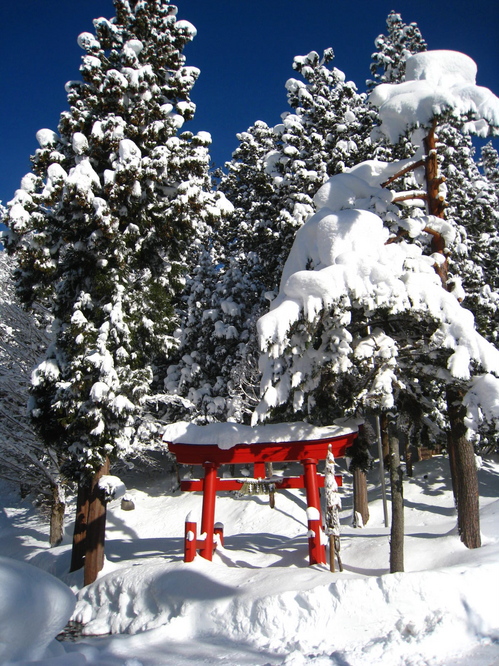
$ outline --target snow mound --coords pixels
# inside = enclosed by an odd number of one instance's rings
[[[55,637],[64,628],[74,609],[76,601],[75,596],[67,586],[49,574],[33,566],[22,562],[0,557],[0,663],[39,659],[64,653],[62,646],[54,641]]]
[[[460,566],[433,571],[366,578],[360,578],[347,574],[332,574],[321,567],[291,570],[281,567],[254,569],[228,568],[217,562],[210,563],[198,558],[191,564],[175,563],[126,568],[104,577],[82,592],[74,618],[85,623],[85,632],[92,634],[118,633],[131,634],[161,628],[162,640],[181,641],[214,640],[221,635],[230,643],[243,644],[260,653],[288,654],[298,651],[302,654],[348,654],[348,662],[360,666],[376,663],[418,663],[415,657],[432,654],[435,659],[445,658],[452,643],[454,650],[465,649],[478,636],[498,636],[496,600],[489,593],[491,581],[497,579],[498,564],[466,569]]]

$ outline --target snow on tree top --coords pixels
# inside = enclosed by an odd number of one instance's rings
[[[357,424],[353,421],[348,421],[341,425],[318,427],[304,422],[300,422],[251,426],[228,422],[220,423],[213,423],[202,426],[182,421],[167,425],[164,432],[163,441],[170,443],[183,443],[199,445],[216,445],[221,449],[229,449],[239,444],[255,444],[259,443],[305,441],[315,440],[346,435],[357,431]]]
[[[426,80],[437,86],[441,86],[450,87],[456,84],[464,83],[476,84],[477,66],[475,62],[468,56],[459,52],[447,50],[435,50],[418,53],[413,55],[406,60],[406,81],[413,80]]]
[[[477,66],[470,57],[455,51],[438,50],[418,53],[408,58],[406,62],[406,80],[402,83],[378,85],[372,92],[369,99],[371,103],[378,107],[381,121],[381,130],[394,144],[408,127],[415,125],[427,125],[434,116],[450,110],[459,115],[471,112],[475,117],[474,121],[466,124],[467,131],[486,137],[490,132],[490,127],[499,128],[499,99],[487,88],[476,85]]]

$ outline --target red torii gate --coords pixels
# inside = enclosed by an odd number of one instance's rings
[[[310,564],[326,563],[326,553],[322,538],[322,521],[320,503],[319,488],[324,487],[324,476],[317,473],[318,460],[325,460],[330,447],[335,458],[342,458],[357,436],[357,432],[353,431],[347,432],[343,431],[339,434],[326,436],[318,439],[278,442],[253,443],[249,444],[241,443],[228,448],[221,448],[215,444],[199,444],[168,441],[168,434],[164,437],[169,449],[176,457],[178,463],[192,465],[203,465],[205,474],[203,480],[181,480],[181,489],[187,491],[203,491],[201,535],[197,537],[197,524],[188,517],[185,524],[184,561],[189,562],[193,560],[198,550],[202,557],[211,561],[215,544],[215,533],[223,538],[222,529],[215,527],[215,512],[216,490],[240,490],[247,480],[231,478],[218,478],[217,471],[219,466],[230,464],[254,464],[254,478],[257,482],[265,480],[265,463],[298,461],[302,464],[304,472],[303,476],[274,478],[270,480],[279,488],[306,488],[307,506],[309,557]],[[341,477],[336,477],[339,485],[341,485]]]

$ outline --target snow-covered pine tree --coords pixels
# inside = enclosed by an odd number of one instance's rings
[[[245,374],[247,366],[252,373],[257,365],[247,361],[251,356],[251,327],[255,320],[251,310],[261,311],[263,297],[262,283],[268,278],[258,263],[258,248],[264,244],[268,247],[269,239],[274,233],[270,223],[278,202],[271,180],[262,167],[264,156],[275,147],[275,136],[271,128],[260,121],[239,136],[240,144],[234,154],[231,170],[226,178],[239,185],[223,187],[234,206],[234,214],[222,228],[196,270],[187,282],[185,299],[187,314],[177,359],[168,369],[165,385],[168,394],[178,396],[179,403],[170,402],[169,415],[171,419],[187,418],[200,422],[233,418],[241,422],[248,409],[242,402],[256,404],[257,396],[241,401],[244,391],[253,392],[257,379]],[[240,369],[242,357],[247,364],[241,377],[235,371],[236,365]],[[259,226],[252,223],[254,219],[260,220]]]
[[[459,289],[465,307],[469,308],[474,314],[478,330],[490,341],[497,343],[497,328],[499,321],[499,275],[497,267],[497,260],[499,249],[499,235],[497,229],[499,218],[499,190],[484,168],[482,172],[474,158],[475,151],[470,135],[463,133],[467,121],[466,116],[449,118],[438,126],[438,147],[440,161],[440,171],[445,178],[446,196],[446,219],[456,220],[456,240],[449,249],[449,289]]]
[[[387,34],[381,34],[374,40],[377,51],[372,54],[371,71],[372,79],[367,82],[369,91],[380,83],[399,83],[405,79],[405,61],[410,55],[427,50],[427,45],[416,23],[412,23],[408,25],[404,23],[400,14],[392,10],[386,19]]]
[[[438,142],[440,170],[447,182],[446,218],[454,227],[453,240],[446,249],[448,260],[448,285],[461,299],[466,294],[464,305],[472,310],[476,319],[478,329],[488,340],[493,340],[498,299],[494,285],[498,283],[495,277],[496,235],[490,228],[496,215],[497,205],[486,173],[480,174],[473,159],[474,150],[469,135],[463,135],[462,128],[472,116],[461,118],[452,113],[444,113],[439,117]],[[378,83],[399,83],[405,80],[405,62],[409,56],[426,50],[426,45],[416,24],[405,25],[399,16],[392,11],[387,20],[388,34],[379,36],[376,41],[378,52],[374,54],[371,70],[375,80],[368,81],[368,88],[372,89]],[[418,443],[410,439],[422,432],[420,403],[403,401],[409,411],[400,408],[394,424],[399,437],[410,444]],[[399,159],[414,154],[410,134],[406,134],[393,146],[387,146],[381,159]],[[441,403],[441,415],[447,413],[445,400],[438,397],[438,389],[431,378],[425,392],[434,395],[433,404]],[[486,435],[490,427],[485,423],[481,423],[482,443],[488,445],[492,437]],[[441,428],[449,426],[436,409],[433,414]],[[397,187],[408,190],[408,183],[400,179]]]
[[[333,52],[328,48],[321,57],[315,52],[294,58],[293,67],[304,79],[291,78],[286,85],[291,112],[282,114],[282,122],[271,129],[261,121],[239,135],[240,144],[222,179],[220,187],[234,205],[235,211],[223,235],[225,250],[217,273],[212,273],[214,281],[208,290],[193,283],[189,329],[197,333],[190,343],[186,337],[185,356],[170,370],[168,388],[193,399],[195,418],[247,420],[257,402],[255,389],[258,375],[255,322],[268,306],[268,297],[275,295],[282,269],[296,231],[313,211],[312,198],[318,187],[331,175],[342,171],[365,157],[372,146],[369,136],[375,114],[365,103],[365,96],[358,94],[354,84],[345,80],[344,74],[332,66]],[[205,293],[204,302],[195,295]],[[202,329],[204,336],[196,335]]]
[[[499,188],[499,154],[497,150],[493,145],[491,141],[481,148],[481,157],[479,161],[479,165],[488,179],[496,185],[496,188]]]
[[[83,480],[100,468],[107,458],[123,457],[134,449],[146,398],[149,394],[155,365],[163,363],[177,344],[174,333],[177,323],[175,299],[210,227],[230,207],[222,194],[212,194],[208,168],[210,135],[178,131],[196,110],[188,95],[199,74],[198,68],[186,66],[182,48],[195,37],[195,28],[187,21],[176,19],[177,9],[166,0],[115,0],[116,18],[94,20],[95,34],[82,33],[77,41],[85,52],[80,70],[83,80],[67,83],[69,110],[62,113],[57,133],[44,129],[36,133],[40,146],[32,160],[34,171],[26,176],[10,205],[5,221],[9,228],[5,241],[8,250],[17,254],[19,265],[17,273],[18,292],[25,303],[43,303],[54,314],[54,338],[44,360],[33,373],[31,414],[45,441],[51,443],[65,459],[66,474]]]
[[[459,291],[446,290],[445,250],[455,235],[455,225],[442,219],[438,173],[430,168],[435,166],[434,125],[413,138],[429,154],[422,164],[419,158],[391,163],[369,160],[331,179],[315,196],[318,211],[299,231],[283,273],[280,292],[269,313],[258,322],[264,353],[262,357],[262,401],[255,413],[255,421],[270,414],[282,417],[283,408],[317,419],[317,408],[329,408],[329,419],[334,416],[334,406],[351,410],[407,411],[402,402],[419,406],[419,412],[437,414],[447,399],[453,438],[461,440],[462,415],[450,414],[456,401],[449,401],[450,390],[462,391],[477,368],[499,372],[499,352],[475,330],[473,316],[458,303]],[[489,92],[474,88],[474,67],[471,60],[460,54],[440,52],[411,57],[411,77],[417,69],[421,87],[410,81],[413,104],[407,106],[416,116],[401,114],[396,95],[406,93],[405,83],[377,87],[371,99],[380,109],[383,130],[393,142],[411,126],[428,127],[427,77],[438,91],[439,79],[455,69],[457,59],[465,80],[466,94],[457,86],[449,103],[455,112],[483,94],[484,100],[476,118],[499,125],[498,100]],[[424,175],[428,192],[387,193],[397,174],[407,172],[414,169],[417,182]],[[413,205],[411,215],[398,214],[396,209],[423,196],[428,200],[429,214]],[[471,538],[465,545],[476,547]]]

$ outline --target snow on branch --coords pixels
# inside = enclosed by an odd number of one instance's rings
[[[476,85],[477,66],[471,58],[459,52],[442,50],[419,52],[406,60],[406,79],[403,83],[391,84],[381,84],[374,89],[369,98],[370,102],[379,108],[381,123],[381,131],[395,144],[409,126],[427,126],[433,117],[449,111],[458,116],[472,114],[472,119],[464,125],[464,131],[484,137],[499,130],[499,99],[487,88]]]
[[[474,377],[470,387],[463,400],[463,404],[467,409],[466,425],[471,431],[476,432],[482,422],[492,423],[496,423],[496,429],[499,430],[499,379],[491,374],[486,374]]]
[[[392,195],[382,184],[404,166],[401,162],[388,164],[371,159],[331,178],[317,193],[314,200],[319,209],[299,230],[283,271],[280,291],[269,312],[258,320],[258,329],[262,354],[260,361],[262,399],[253,416],[253,423],[264,419],[271,408],[286,402],[295,388],[306,385],[307,378],[317,377],[321,367],[328,366],[340,372],[347,372],[361,348],[356,349],[349,327],[353,310],[363,311],[368,317],[377,311],[399,316],[406,313],[421,319],[429,318],[436,324],[427,351],[449,350],[446,372],[455,380],[469,381],[474,363],[484,371],[499,374],[499,351],[476,331],[473,314],[461,305],[456,295],[445,289],[434,267],[443,257],[436,253],[425,255],[422,247],[410,240],[422,232],[433,231],[451,239],[452,225],[436,216],[422,214],[416,219],[405,219],[405,223],[409,238],[400,238],[398,243],[388,243],[389,232],[380,216],[366,207],[374,207],[382,215]],[[384,343],[371,354],[378,354],[381,369],[373,382],[375,393],[386,396],[385,408],[390,404],[397,352],[396,345],[389,336],[384,336]],[[323,333],[319,348],[299,340],[296,327],[316,329],[324,312],[328,312],[329,330]]]

